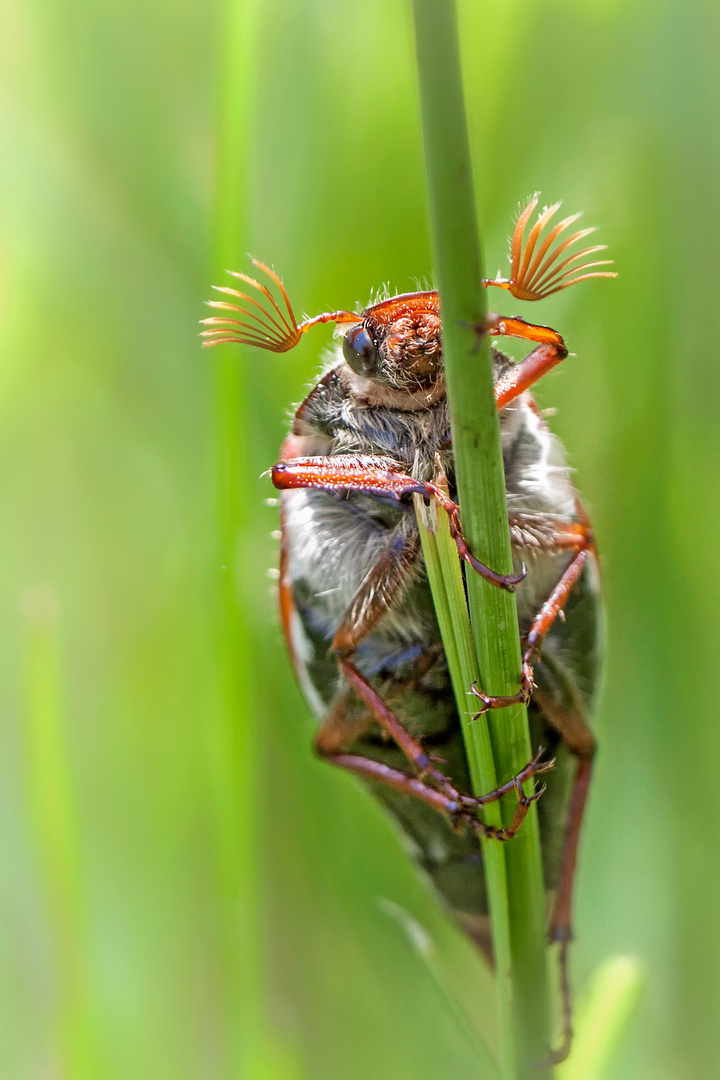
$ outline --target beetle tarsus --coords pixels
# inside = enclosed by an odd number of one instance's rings
[[[547,788],[544,784],[539,790],[531,795],[526,795],[523,786],[523,782],[552,768],[555,764],[554,760],[547,762],[539,761],[544,750],[541,746],[536,755],[521,772],[514,776],[505,784],[486,795],[477,797],[461,796],[463,810],[474,821],[478,820],[472,811],[487,803],[498,799],[514,790],[517,797],[517,804],[513,820],[509,826],[499,829],[489,826],[484,826],[484,830],[493,829],[492,835],[485,830],[484,834],[503,841],[511,839],[515,836],[523,822],[531,805],[539,799]]]
[[[493,696],[485,694],[477,683],[473,683],[470,692],[482,702],[482,708],[473,716],[473,720],[477,720],[486,712],[492,709],[504,708],[517,704],[528,704],[533,688],[533,680],[532,667],[528,664],[523,663],[520,689],[516,694],[503,696]]]
[[[563,617],[563,607],[576,584],[587,561],[588,553],[594,547],[594,538],[591,530],[587,528],[580,531],[573,540],[576,550],[574,557],[564,571],[552,592],[533,622],[523,642],[524,650],[522,664],[521,687],[516,695],[498,696],[486,695],[476,683],[471,686],[471,693],[482,702],[482,708],[472,717],[475,721],[486,712],[492,709],[508,707],[515,704],[527,704],[534,688],[533,671],[533,660],[541,648],[544,639],[556,618]]]
[[[519,573],[503,575],[492,570],[478,560],[473,554],[464,536],[459,516],[460,508],[441,488],[434,484],[426,483],[425,487],[429,495],[433,496],[448,515],[450,532],[456,544],[460,557],[464,560],[489,583],[513,593],[516,585],[522,581],[528,572],[524,561]]]
[[[548,1047],[548,1054],[542,1062],[532,1062],[539,1068],[551,1068],[560,1064],[568,1058],[570,1052],[573,1036],[571,999],[567,963],[568,938],[561,941],[560,946],[559,957],[562,1009],[562,1031],[560,1044],[557,1048]]]
[[[522,806],[527,808],[540,798],[547,788],[547,784],[544,783],[536,792],[529,796],[525,794],[521,781],[516,778],[515,784],[518,802]]]

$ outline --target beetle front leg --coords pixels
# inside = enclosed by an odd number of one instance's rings
[[[339,455],[335,457],[300,457],[277,463],[272,470],[272,481],[275,487],[281,490],[301,488],[321,490],[332,494],[354,492],[400,501],[416,493],[435,501],[448,515],[451,533],[461,557],[487,581],[510,592],[525,577],[525,567],[520,574],[505,575],[497,573],[483,564],[472,554],[462,531],[459,514],[459,506],[434,484],[418,480],[398,470],[393,463],[380,458],[365,457],[357,455]]]
[[[521,318],[507,318],[490,312],[484,322],[476,331],[481,335],[485,333],[491,336],[508,336],[539,343],[537,347],[521,361],[511,367],[496,383],[494,389],[496,402],[499,410],[503,409],[569,355],[562,336],[550,327],[528,323]]]

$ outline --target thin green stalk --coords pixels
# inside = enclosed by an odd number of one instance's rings
[[[475,708],[468,690],[480,677],[456,546],[450,534],[447,515],[439,516],[434,504],[425,507],[421,496],[415,496],[415,503],[424,557],[452,682],[464,732],[472,732],[479,749],[484,772],[477,771],[477,759],[468,751],[469,761],[476,771],[472,774],[473,788],[477,793],[493,790],[497,783],[487,725],[472,722]],[[498,841],[482,840],[485,874],[493,921],[493,944],[498,976],[498,988],[501,999],[500,1017],[502,1026],[500,1042],[505,1076],[513,1076],[514,1054],[512,983],[508,975],[511,969],[509,912],[504,849]],[[488,825],[502,827],[501,806],[496,802],[485,807],[484,819]]]
[[[472,549],[481,560],[502,574],[511,572],[512,563],[498,417],[494,399],[491,355],[486,339],[479,344],[469,326],[481,324],[485,315],[481,265],[461,76],[454,0],[414,0],[420,94],[435,261],[442,309],[444,353],[457,480],[464,530]],[[549,1003],[544,921],[545,905],[537,815],[533,807],[518,840],[504,848],[509,914],[509,942],[504,940],[503,899],[489,874],[488,885],[498,976],[504,1010],[512,1001],[513,1047],[505,1056],[506,1076],[543,1075],[531,1063],[545,1058],[549,1036]],[[472,630],[483,690],[492,695],[507,695],[517,692],[521,661],[515,596],[489,585],[476,574],[466,575]],[[522,769],[532,755],[524,707],[492,711],[486,719],[464,727],[474,790],[491,786],[493,774],[504,780]],[[482,731],[488,727],[495,769],[484,753]],[[503,820],[510,820],[513,803],[504,799]]]

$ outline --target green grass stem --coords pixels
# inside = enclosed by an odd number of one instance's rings
[[[435,263],[442,308],[444,353],[457,480],[465,533],[474,552],[483,562],[502,573],[511,572],[512,562],[498,416],[493,393],[492,361],[487,339],[478,343],[470,326],[481,323],[486,312],[460,65],[454,0],[414,0],[421,106]],[[537,816],[533,807],[517,841],[506,846],[502,854],[508,879],[505,897],[489,872],[488,883],[498,977],[504,1011],[512,1008],[513,1047],[504,1049],[506,1076],[542,1075],[532,1063],[546,1057],[549,1034],[549,1004],[545,933],[545,903]],[[476,574],[466,575],[472,629],[483,689],[491,695],[508,695],[517,691],[520,669],[520,647],[515,596],[487,584]],[[466,730],[469,762],[476,791],[491,786],[493,775],[503,780],[522,769],[532,755],[524,707],[496,710]],[[484,754],[479,731],[487,726],[493,751],[490,759]],[[513,811],[512,800],[505,800],[502,810],[506,823]],[[507,924],[503,909],[508,904]]]

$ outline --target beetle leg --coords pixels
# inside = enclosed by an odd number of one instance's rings
[[[506,318],[490,314],[488,320],[476,331],[481,335],[486,332],[494,337],[503,334],[533,341],[541,340],[541,343],[522,360],[513,364],[509,368],[494,384],[494,393],[497,406],[500,412],[567,357],[568,353],[561,336],[549,328],[530,324],[519,318]],[[452,444],[452,432],[448,431],[444,441],[444,446],[449,448]]]
[[[476,683],[471,686],[471,693],[483,703],[477,713],[473,716],[473,720],[477,720],[482,715],[491,709],[497,709],[509,707],[516,704],[527,704],[530,699],[533,684],[531,671],[527,671],[524,664],[521,679],[521,689],[515,695],[493,696],[485,694]]]
[[[335,634],[332,645],[341,669],[349,684],[416,769],[421,779],[426,776],[430,777],[447,798],[457,802],[458,794],[443,774],[432,766],[430,758],[349,659],[363,639],[370,633],[386,610],[393,596],[401,586],[408,563],[408,553],[401,535],[396,533],[383,553],[370,570],[354,597]],[[332,732],[342,731],[344,704],[337,699],[324,728],[322,745],[327,749]],[[410,556],[418,554],[416,546]]]
[[[478,807],[501,798],[515,790],[517,797],[516,810],[510,826],[502,830],[481,828],[485,835],[507,840],[519,830],[531,804],[543,793],[544,787],[528,797],[522,786],[524,781],[551,768],[553,763],[540,763],[542,748],[528,766],[504,785],[485,795],[477,797],[460,794],[443,773],[433,767],[429,757],[348,658],[386,611],[393,595],[402,584],[410,560],[414,560],[418,546],[409,550],[401,535],[396,534],[383,554],[372,568],[356,594],[333,639],[333,646],[340,665],[350,685],[418,771],[418,778],[413,778],[367,759],[340,753],[347,741],[348,731],[345,715],[345,697],[337,698],[317,739],[316,748],[328,759],[353,771],[382,780],[409,794],[416,794],[455,820],[470,818],[475,821]],[[424,782],[425,776],[432,780],[436,789]],[[438,795],[444,801],[438,804]]]
[[[553,623],[560,614],[583,570],[590,553],[594,548],[594,538],[588,523],[582,522],[577,524],[568,523],[564,532],[558,532],[557,542],[551,545],[556,550],[575,550],[576,552],[539,612],[535,617],[525,638],[525,648],[522,659],[522,668],[519,693],[510,696],[496,697],[485,694],[476,684],[471,687],[472,693],[482,702],[482,706],[476,715],[476,719],[489,709],[502,708],[521,703],[527,704],[533,690],[533,661]]]
[[[506,840],[510,835],[509,830],[496,829],[481,822],[457,801],[431,787],[422,780],[387,766],[380,762],[359,755],[345,754],[322,754],[323,758],[330,763],[350,771],[367,779],[381,782],[404,794],[417,798],[451,819],[453,825],[465,824],[470,825],[483,835],[495,839]]]
[[[474,797],[461,796],[462,806],[475,808],[486,803],[496,801],[514,790],[517,796],[517,802],[512,822],[508,827],[501,831],[505,835],[499,838],[509,838],[515,835],[525,819],[531,805],[541,797],[546,788],[544,784],[530,796],[526,795],[523,786],[523,781],[554,768],[554,760],[543,762],[539,761],[544,749],[540,747],[534,759],[518,774],[505,784],[482,796]]]
[[[369,709],[375,718],[404,754],[416,770],[420,778],[429,778],[450,798],[460,797],[443,773],[433,767],[429,756],[412,736],[358,669],[346,657],[338,656],[339,665],[349,684]]]
[[[457,806],[457,810],[451,810],[447,804],[444,810],[452,816],[475,816],[472,812],[481,806],[499,799],[515,790],[518,801],[515,814],[510,826],[501,830],[493,830],[492,835],[499,839],[507,839],[515,835],[523,821],[531,804],[543,793],[544,787],[531,796],[526,796],[522,785],[524,781],[551,768],[554,762],[540,762],[541,748],[536,756],[524,769],[505,784],[482,796],[469,796],[458,792],[443,773],[434,768],[429,757],[366,679],[350,661],[339,656],[338,661],[350,685],[370,710],[374,717],[402,751],[418,772],[417,782],[432,791],[436,790],[423,782],[429,778],[448,802]],[[483,826],[481,831],[485,831],[488,827]]]
[[[367,757],[342,752],[342,742],[347,740],[349,733],[360,734],[364,726],[362,722],[348,726],[344,720],[344,695],[337,699],[315,740],[315,751],[325,760],[365,778],[383,783],[409,796],[419,799],[450,819],[453,825],[466,825],[475,829],[484,836],[505,841],[515,835],[523,821],[531,804],[539,798],[544,788],[530,796],[525,795],[522,782],[550,768],[553,763],[540,763],[540,752],[520,773],[498,789],[477,798],[458,793],[441,773],[436,775],[443,780],[443,791],[438,790],[421,777],[414,777]],[[518,793],[518,803],[512,823],[506,828],[498,829],[481,822],[476,815],[478,806],[494,801],[514,790]]]
[[[525,567],[520,574],[502,575],[485,566],[472,554],[462,531],[459,514],[459,506],[434,484],[416,479],[398,470],[394,463],[386,459],[353,455],[339,455],[335,457],[300,457],[277,463],[272,470],[272,480],[275,487],[281,490],[303,488],[322,490],[331,493],[358,492],[399,501],[415,493],[435,500],[448,515],[451,532],[460,555],[488,582],[509,591],[525,577]]]
[[[332,645],[337,654],[347,656],[354,652],[361,640],[371,632],[389,608],[395,596],[407,581],[417,557],[420,544],[418,536],[407,538],[398,527],[392,534],[387,548],[372,567],[356,593],[335,634]]]
[[[551,328],[526,322],[521,317],[507,318],[497,314],[489,313],[484,322],[478,329],[479,333],[486,333],[492,336],[506,336],[519,338],[539,343],[537,347],[524,359],[511,367],[495,384],[494,390],[497,406],[500,411],[569,355],[562,336]]]
[[[563,1014],[563,1036],[561,1045],[551,1056],[548,1064],[557,1064],[568,1056],[572,1037],[572,1021],[571,998],[568,974],[568,946],[573,937],[571,921],[574,882],[580,833],[591,777],[596,745],[594,737],[579,709],[567,711],[558,706],[552,697],[538,689],[534,697],[548,722],[556,729],[571,752],[577,757],[577,769],[571,796],[566,833],[563,844],[560,875],[549,931],[550,942],[558,942]]]
[[[582,547],[571,561],[533,622],[525,639],[526,647],[523,657],[523,665],[530,665],[555,620],[561,612],[580,576],[589,557],[592,540],[588,538],[587,544]]]

